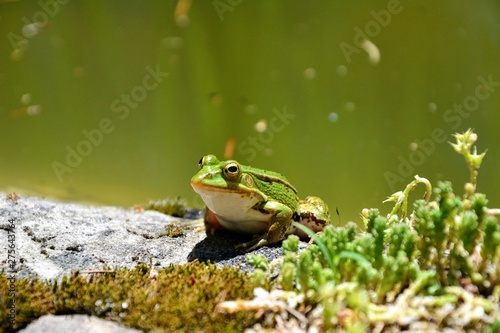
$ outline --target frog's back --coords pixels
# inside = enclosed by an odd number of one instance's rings
[[[254,180],[256,187],[267,196],[271,199],[285,204],[293,210],[297,209],[299,202],[297,195],[297,191],[282,174],[272,171],[264,170],[251,167],[244,167],[242,171],[251,175]]]
[[[277,172],[266,170],[256,168],[242,165],[242,172],[249,173],[253,175],[257,178],[263,181],[271,182],[275,183],[279,183],[286,187],[290,188],[293,192],[297,193],[297,191],[290,183],[285,176]]]

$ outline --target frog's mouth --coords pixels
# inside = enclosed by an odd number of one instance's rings
[[[212,192],[231,193],[240,193],[242,194],[246,192],[245,190],[239,187],[235,184],[234,186],[223,187],[212,185],[205,184],[201,183],[192,182],[191,184],[193,188],[197,193],[201,194],[200,192],[208,193]]]
[[[235,182],[234,183],[226,181],[226,183],[222,186],[208,183],[203,181],[205,177],[194,176],[191,181],[191,185],[194,190],[201,195],[201,192],[208,193],[212,192],[225,193],[234,193],[245,194],[249,191],[241,183]]]
[[[200,183],[191,183],[193,189],[200,195],[207,206],[216,213],[230,209],[233,211],[239,211],[237,210],[245,211],[247,210],[258,202],[265,200],[257,191],[250,191],[235,184],[234,187],[229,186],[227,187],[214,186]]]
[[[217,210],[214,206],[222,207],[222,205],[227,206],[233,206],[232,209],[236,209],[235,205],[242,207],[243,209],[247,209],[256,203],[265,200],[259,193],[246,190],[243,188],[237,186],[231,187],[220,187],[197,183],[199,184],[192,184],[194,191],[200,195],[207,206],[217,212]]]

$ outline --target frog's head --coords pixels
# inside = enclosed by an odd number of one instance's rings
[[[266,199],[266,195],[257,189],[251,173],[243,170],[245,167],[233,160],[223,161],[219,161],[215,155],[207,155],[202,157],[199,163],[200,170],[191,178],[191,184],[193,188],[202,198],[208,208],[217,215],[231,221],[249,220],[247,214],[248,210],[257,203]]]
[[[200,159],[199,164],[200,169],[197,174],[192,177],[191,184],[194,190],[199,193],[209,191],[217,192],[220,191],[227,191],[242,192],[253,187],[254,183],[251,176],[242,172],[242,167],[238,162],[233,160],[223,161],[219,161],[215,155],[206,155]]]

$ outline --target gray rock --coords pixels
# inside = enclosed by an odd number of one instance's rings
[[[153,211],[138,212],[132,208],[89,206],[71,203],[62,203],[35,197],[21,197],[17,200],[8,199],[5,193],[0,193],[0,253],[7,254],[11,244],[15,245],[15,262],[14,270],[17,278],[35,276],[44,280],[57,279],[74,270],[93,270],[105,267],[131,267],[140,262],[151,262],[155,267],[159,268],[174,264],[183,264],[194,260],[209,261],[222,265],[238,266],[245,270],[251,269],[246,263],[245,255],[235,250],[234,245],[251,239],[251,236],[245,236],[228,233],[217,233],[209,236],[204,232],[195,231],[191,226],[193,221],[169,216]],[[283,254],[280,245],[258,249],[255,253],[261,253],[271,261]],[[178,225],[184,229],[183,235],[176,237],[167,236],[165,230],[168,225]],[[1,265],[9,271],[11,262],[4,260]]]
[[[33,322],[24,329],[23,329],[18,332],[27,333],[66,333],[70,332],[79,333],[137,333],[141,331],[135,329],[125,328],[117,323],[85,315],[61,315],[63,316],[46,315]]]

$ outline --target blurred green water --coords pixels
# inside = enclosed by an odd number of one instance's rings
[[[436,1],[366,1],[358,4],[341,1],[194,1],[190,7],[176,1],[73,1],[62,3],[54,1],[17,1],[0,3],[0,189],[54,196],[60,199],[126,206],[168,196],[182,196],[191,206],[202,206],[189,184],[200,157],[211,152],[222,159],[228,140],[236,143],[233,158],[243,163],[284,173],[304,197],[309,194],[323,197],[332,208],[338,207],[343,220],[357,220],[361,208],[379,206],[382,200],[411,181],[413,173],[430,179],[433,183],[441,179],[451,180],[459,191],[468,177],[467,167],[446,142],[452,140],[451,134],[472,127],[479,135],[478,150],[489,149],[479,176],[479,190],[488,194],[491,206],[500,206],[500,184],[495,171],[500,160],[499,114],[500,87],[500,5],[494,1],[474,2]],[[359,43],[361,30],[380,53],[380,60],[372,50],[371,59]],[[441,132],[438,140],[431,134]]]

